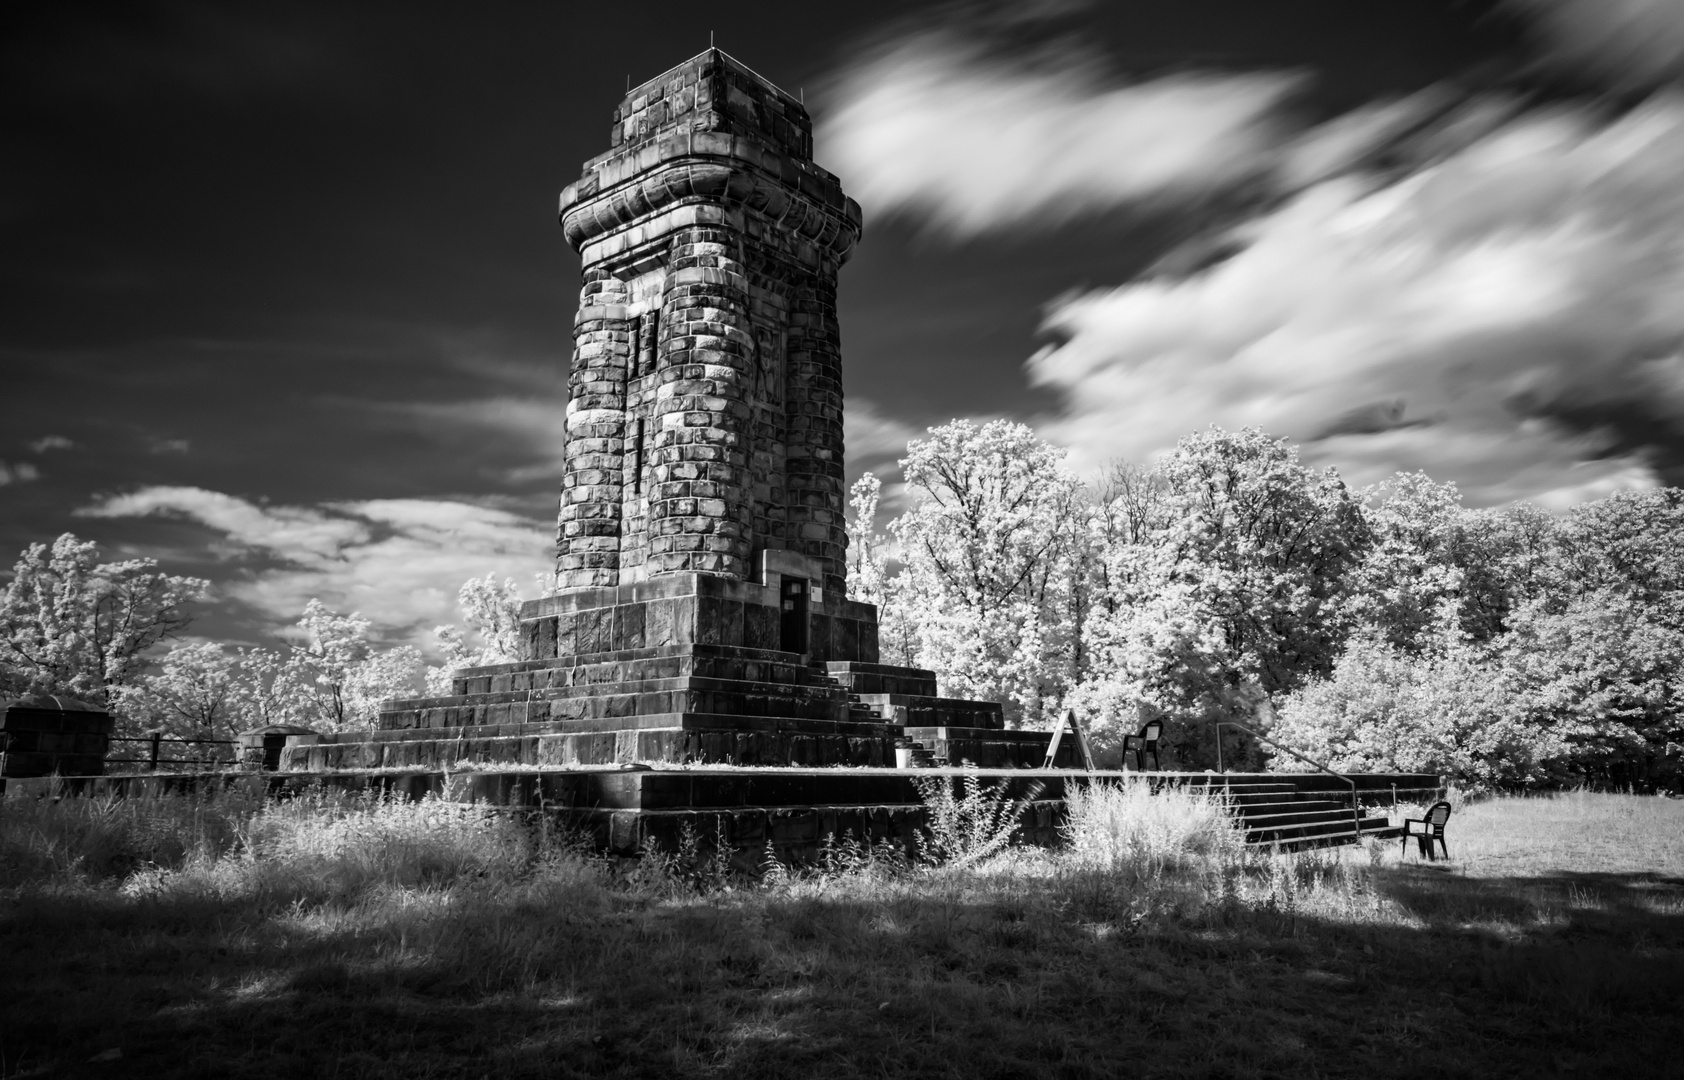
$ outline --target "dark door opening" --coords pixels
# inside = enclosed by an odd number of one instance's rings
[[[808,583],[805,579],[785,577],[782,581],[781,592],[780,648],[784,651],[805,654],[808,650]]]

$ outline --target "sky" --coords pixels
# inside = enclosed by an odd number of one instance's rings
[[[907,440],[954,417],[1020,419],[1063,447],[1084,474],[1118,458],[1147,461],[1205,425],[1263,427],[1358,487],[1415,468],[1458,484],[1470,506],[1532,501],[1557,510],[1622,489],[1684,480],[1684,0],[1202,0],[696,5],[649,1],[619,10],[595,4],[73,3],[6,7],[0,33],[0,557],[67,531],[214,583],[195,632],[226,641],[270,641],[313,598],[372,617],[388,640],[427,644],[468,576],[514,576],[529,596],[552,559],[568,354],[580,269],[556,222],[556,196],[608,142],[609,115],[625,90],[716,43],[806,101],[816,124],[816,157],[865,208],[864,238],[841,276],[849,476],[870,468],[892,484]]]

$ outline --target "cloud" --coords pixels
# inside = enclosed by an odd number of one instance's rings
[[[1333,463],[1360,482],[1414,467],[1459,483],[1474,503],[1527,498],[1557,501],[1684,474],[1684,197],[1684,99],[1662,96],[1610,122],[1571,108],[1527,113],[1471,109],[1484,118],[1454,137],[1466,143],[1397,181],[1347,174],[1315,184],[1227,237],[1233,255],[1184,276],[1164,276],[1067,298],[1051,308],[1045,328],[1060,339],[1029,361],[1031,381],[1064,391],[1067,408],[1044,428],[1089,461],[1111,456],[1150,457],[1205,424],[1251,425],[1304,442],[1306,458]],[[1440,134],[1454,131],[1465,114],[1440,124]]]
[[[480,435],[490,433],[521,447],[532,461],[502,471],[502,479],[515,484],[544,479],[558,483],[565,466],[565,398],[505,395],[448,402],[417,402],[357,403],[358,407],[421,423],[434,430],[441,426]]]
[[[1510,7],[1525,12],[1531,19],[1547,66],[1589,76],[1608,86],[1626,90],[1651,88],[1684,77],[1684,0],[1509,0]]]
[[[252,562],[249,573],[227,585],[225,591],[282,626],[293,622],[312,596],[340,611],[359,610],[394,637],[428,647],[432,626],[456,619],[455,595],[463,580],[488,573],[513,577],[524,586],[552,567],[553,526],[504,511],[451,500],[393,499],[344,502],[314,507],[273,506],[199,488],[158,486],[107,498],[76,512],[81,516],[106,518],[164,516],[188,519],[218,533],[234,556]]]
[[[1067,53],[1040,65],[988,57],[977,44],[951,35],[927,31],[869,55],[842,74],[831,97],[841,103],[822,118],[817,135],[821,159],[843,177],[868,214],[907,214],[949,237],[965,239],[994,229],[1059,222],[1134,201],[1197,200],[1275,168],[1279,133],[1273,110],[1301,84],[1297,76],[1276,73],[1239,75],[1182,74],[1126,85],[1111,84]]]
[[[109,497],[78,512],[79,516],[102,518],[163,516],[181,516],[220,532],[239,547],[262,549],[291,562],[313,565],[335,560],[344,549],[367,543],[371,538],[370,524],[354,517],[337,515],[314,508],[259,505],[234,496],[194,487],[176,486],[153,486],[128,494]]]
[[[185,438],[166,438],[153,436],[147,438],[147,447],[149,452],[156,455],[171,454],[186,454],[190,449],[190,441]]]
[[[39,469],[33,464],[28,462],[20,462],[10,465],[0,460],[0,487],[8,486],[14,483],[30,482],[39,479],[40,475]]]
[[[76,444],[67,437],[50,434],[27,444],[33,453],[40,454],[52,450],[72,449]]]
[[[857,397],[850,399],[844,412],[844,436],[848,462],[862,464],[897,459],[904,455],[909,441],[923,434],[923,430],[886,415],[873,400]]]

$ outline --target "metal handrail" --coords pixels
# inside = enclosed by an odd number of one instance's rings
[[[1216,724],[1216,745],[1218,761],[1218,773],[1223,772],[1220,729],[1225,726],[1235,727],[1272,746],[1289,754],[1350,785],[1351,806],[1354,836],[1361,837],[1361,827],[1356,784],[1352,777],[1338,772],[1323,763],[1309,757],[1241,723],[1233,721],[1221,721]]]
[[[163,735],[159,728],[139,737],[110,735],[108,742],[142,743],[150,748],[147,758],[106,758],[107,763],[118,764],[146,764],[148,771],[156,771],[161,761],[167,764],[206,764],[219,763],[219,759],[164,759],[161,755],[162,744],[166,742],[186,744],[237,746],[238,741],[206,738],[187,738]]]

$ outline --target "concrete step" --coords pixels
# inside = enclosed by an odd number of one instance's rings
[[[1386,819],[1367,818],[1361,820],[1360,831],[1354,829],[1348,812],[1340,818],[1300,824],[1272,826],[1246,830],[1246,843],[1255,846],[1277,844],[1286,849],[1354,843],[1360,836],[1377,834],[1388,826]]]
[[[1348,799],[1340,800],[1329,797],[1329,793],[1313,792],[1303,792],[1292,790],[1272,791],[1247,792],[1236,794],[1228,792],[1227,797],[1229,804],[1237,808],[1245,808],[1308,801],[1319,801],[1338,802],[1348,807]]]
[[[1247,830],[1328,821],[1343,821],[1348,825],[1352,820],[1351,809],[1332,806],[1318,806],[1311,809],[1296,811],[1280,811],[1257,815],[1246,814],[1240,818]]]

